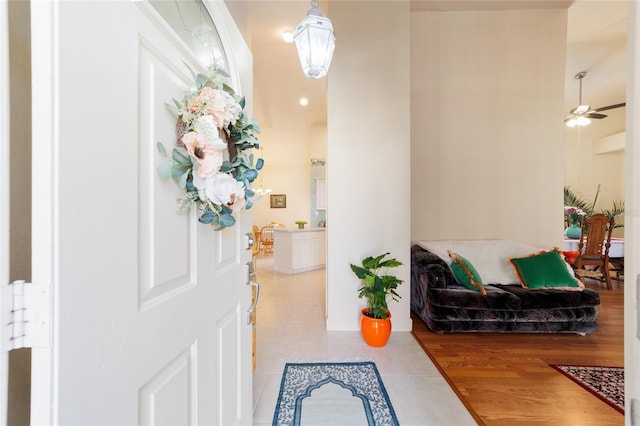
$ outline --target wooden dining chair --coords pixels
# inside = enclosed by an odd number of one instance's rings
[[[267,225],[262,227],[260,231],[260,247],[261,253],[266,254],[273,253],[274,239],[274,233],[272,225]]]
[[[252,259],[254,266],[254,270],[256,267],[256,258],[257,256],[260,252],[260,231],[258,227],[254,224],[252,228],[253,232],[254,244],[252,248]]]
[[[594,214],[588,218],[583,220],[581,235],[578,247],[578,255],[575,260],[576,274],[580,277],[604,279],[607,289],[612,289],[611,279],[609,271],[609,251],[611,243],[611,238],[614,222],[614,218],[609,218],[603,214]],[[596,267],[587,269],[588,265]]]

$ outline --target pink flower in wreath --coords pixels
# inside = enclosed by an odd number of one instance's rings
[[[207,102],[207,98],[200,96],[190,97],[185,100],[185,109],[188,113],[195,114],[199,114],[203,112],[205,108]]]
[[[220,149],[220,145],[214,143],[210,141],[202,134],[192,131],[183,136],[182,141],[190,155],[196,159],[197,163],[197,169],[194,174],[194,179],[197,174],[204,179],[217,173],[222,165],[223,161],[223,150]]]
[[[207,112],[213,117],[219,129],[227,128],[231,123],[231,125],[235,124],[241,113],[241,107],[231,95],[225,91],[206,86],[200,92],[197,98],[203,98],[207,100]]]

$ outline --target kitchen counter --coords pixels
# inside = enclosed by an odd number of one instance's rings
[[[275,228],[274,231],[274,258],[273,269],[278,272],[293,274],[324,268],[326,265],[326,228],[308,228],[300,229],[296,228],[286,229]]]

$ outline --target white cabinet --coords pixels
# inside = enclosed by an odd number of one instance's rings
[[[316,210],[326,210],[327,206],[326,189],[326,180],[323,178],[317,178],[316,181]]]
[[[326,228],[310,228],[308,229],[274,229],[274,262],[273,267],[275,271],[289,274],[293,274],[323,268],[326,264]]]

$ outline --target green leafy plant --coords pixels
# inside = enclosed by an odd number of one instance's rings
[[[598,185],[595,196],[593,202],[589,202],[571,190],[570,187],[564,187],[564,206],[570,206],[577,207],[584,211],[586,218],[590,216],[594,213],[595,207],[596,202],[599,194],[600,189],[600,185]]]
[[[573,206],[582,209],[585,213],[585,219],[597,212],[595,208],[600,190],[600,185],[598,185],[593,201],[589,202],[571,190],[570,187],[564,187],[564,199],[565,211],[567,206]],[[601,209],[600,212],[609,218],[614,218],[625,213],[625,205],[624,201],[614,200],[611,209]],[[624,226],[623,224],[616,222],[614,224],[614,228],[619,228]]]
[[[385,258],[391,254],[387,252],[376,257],[369,256],[363,260],[361,266],[350,264],[351,269],[357,277],[361,280],[363,285],[358,290],[358,298],[367,298],[370,317],[378,319],[386,319],[388,315],[387,296],[391,296],[392,299],[396,301],[401,297],[395,290],[404,281],[392,275],[386,275],[388,268],[398,267],[404,264],[394,258]]]

